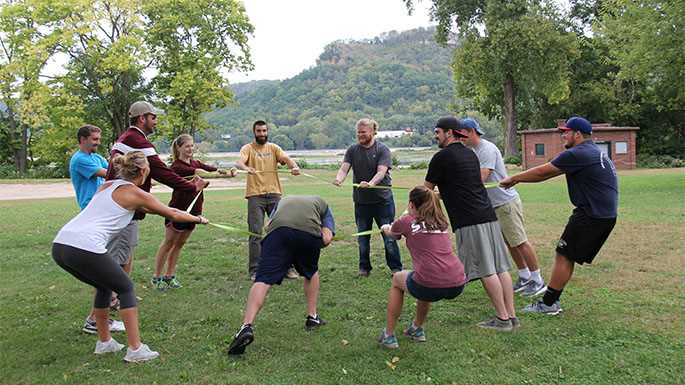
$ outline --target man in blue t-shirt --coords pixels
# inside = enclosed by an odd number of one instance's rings
[[[96,153],[97,148],[100,144],[101,133],[101,129],[92,125],[85,125],[78,129],[77,137],[79,142],[79,150],[71,157],[69,170],[72,183],[75,191],[78,204],[81,209],[85,208],[90,201],[100,185],[104,183],[104,178],[107,172],[108,162],[100,155]]]
[[[69,170],[71,179],[76,195],[77,202],[81,210],[87,206],[100,185],[104,183],[104,179],[108,167],[108,163],[103,157],[96,153],[97,148],[100,144],[101,140],[101,129],[96,126],[87,124],[79,128],[77,135],[77,139],[79,143],[79,150],[71,157]],[[91,312],[86,319],[82,328],[83,333],[96,334],[97,330],[93,310]],[[125,330],[124,324],[121,321],[109,319],[109,327],[111,332],[120,332]]]
[[[573,274],[574,264],[591,263],[610,234],[616,222],[618,199],[618,184],[615,168],[612,162],[591,139],[592,127],[589,121],[580,117],[573,117],[566,121],[565,127],[560,128],[566,150],[550,162],[505,179],[500,182],[500,187],[509,188],[520,182],[537,182],[542,181],[564,173],[566,177],[570,199],[575,208],[557,245],[555,261],[547,290],[542,300],[526,307],[522,311],[555,315],[562,311],[559,302],[561,293]]]

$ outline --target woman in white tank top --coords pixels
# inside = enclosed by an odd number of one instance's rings
[[[137,187],[145,181],[150,171],[149,165],[143,152],[136,151],[114,158],[113,163],[120,179],[106,182],[94,196],[88,206],[62,228],[54,239],[52,253],[57,264],[80,280],[96,288],[94,304],[98,336],[94,354],[101,354],[120,351],[124,346],[111,338],[108,322],[109,302],[112,291],[118,292],[121,304],[120,313],[126,329],[128,344],[127,353],[123,360],[130,362],[146,361],[160,356],[146,345],[141,343],[138,326],[138,314],[133,284],[123,269],[108,256],[106,247],[111,237],[126,227],[131,220],[135,211],[140,210],[160,215],[177,222],[208,223],[207,219],[169,207],[160,202],[157,198]]]

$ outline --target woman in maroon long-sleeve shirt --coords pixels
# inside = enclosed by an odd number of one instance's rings
[[[161,244],[156,256],[156,262],[154,275],[151,281],[152,285],[158,289],[163,290],[167,288],[180,288],[181,284],[175,276],[177,262],[182,248],[195,227],[195,223],[183,223],[173,222],[167,219],[165,223],[165,238]],[[217,171],[216,167],[205,164],[193,158],[193,149],[194,145],[192,137],[186,134],[182,134],[174,140],[171,147],[174,161],[170,168],[181,177],[193,176],[200,170],[211,172]],[[195,198],[196,194],[174,189],[169,206],[185,211]],[[193,216],[202,214],[203,194],[201,193],[190,212]],[[233,169],[228,173],[223,169],[218,172],[232,177],[236,175]],[[166,274],[161,276],[165,263],[166,265]]]

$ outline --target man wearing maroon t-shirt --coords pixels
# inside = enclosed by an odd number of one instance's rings
[[[110,163],[106,180],[117,179],[111,160],[118,156],[134,151],[139,151],[145,154],[150,166],[150,173],[144,183],[139,187],[149,193],[151,186],[151,178],[174,189],[196,194],[209,184],[197,175],[192,181],[187,181],[179,176],[167,166],[159,157],[153,144],[146,137],[153,133],[157,123],[157,113],[150,103],[143,101],[137,101],[130,106],[129,113],[130,127],[122,133],[114,144],[110,153]],[[131,268],[133,251],[138,241],[138,220],[142,220],[145,216],[144,212],[137,211],[129,225],[123,230],[112,238],[107,248],[111,257],[126,265],[125,270],[130,273]]]

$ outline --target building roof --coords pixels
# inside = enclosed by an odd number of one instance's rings
[[[593,132],[600,132],[623,131],[635,131],[639,130],[639,127],[618,127],[610,126],[606,124],[596,124],[598,125],[593,124],[592,127]],[[553,132],[559,132],[559,128],[547,128],[543,129],[537,129],[517,131],[518,134],[531,134]]]

